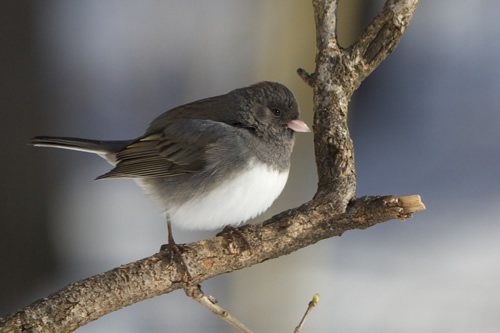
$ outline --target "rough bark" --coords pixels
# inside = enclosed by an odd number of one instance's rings
[[[365,197],[352,201],[345,213],[336,214],[331,211],[329,204],[319,205],[312,201],[297,208],[280,213],[261,225],[249,225],[242,228],[244,234],[252,248],[252,253],[242,244],[238,243],[238,236],[233,237],[226,235],[211,238],[185,245],[184,255],[192,278],[188,282],[183,269],[175,260],[171,265],[168,253],[161,252],[144,259],[124,265],[109,271],[72,284],[49,296],[39,300],[28,307],[13,313],[1,320],[5,332],[29,331],[34,332],[69,332],[108,313],[146,299],[199,283],[215,276],[241,269],[287,254],[327,238],[340,235],[347,230],[364,229],[382,222],[394,219],[403,220],[410,217],[414,211],[421,209],[416,197],[417,206],[411,203],[415,196],[398,198],[393,196]]]
[[[388,0],[384,7],[365,30],[355,44],[347,49],[339,48],[336,36],[336,14],[337,0],[313,0],[317,33],[316,71],[311,74],[302,69],[298,70],[299,75],[313,88],[315,111],[314,121],[315,149],[319,180],[317,193],[311,201],[297,208],[282,212],[262,224],[245,226],[241,230],[252,248],[251,253],[236,235],[227,234],[185,245],[184,258],[192,278],[188,280],[184,269],[176,263],[170,264],[170,256],[164,253],[158,253],[146,258],[72,284],[24,308],[8,315],[0,320],[1,332],[69,332],[106,314],[143,300],[182,288],[189,288],[217,275],[245,268],[292,252],[327,238],[340,235],[347,230],[364,229],[387,220],[411,218],[413,212],[425,209],[418,196],[402,197],[388,196],[355,198],[356,177],[353,145],[347,125],[348,103],[353,93],[361,83],[395,48],[409,23],[419,0]]]

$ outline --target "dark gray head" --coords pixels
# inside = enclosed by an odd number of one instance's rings
[[[303,122],[299,121],[299,108],[296,100],[292,92],[282,84],[274,82],[261,82],[247,87],[234,90],[229,93],[228,97],[234,101],[234,105],[240,105],[240,109],[237,111],[239,121],[241,122],[240,126],[249,128],[253,130],[258,137],[271,138],[278,136],[293,137],[293,131],[308,131],[307,125],[302,126]]]

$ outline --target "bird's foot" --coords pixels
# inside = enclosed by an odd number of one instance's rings
[[[170,256],[170,265],[171,265],[175,262],[174,257],[177,258],[177,262],[182,268],[186,274],[189,280],[190,279],[192,278],[189,269],[183,256],[182,257],[182,252],[185,252],[185,246],[178,244],[174,242],[170,242],[162,245],[160,249],[160,253],[163,252],[168,253]]]
[[[244,234],[239,228],[229,225],[228,225],[224,227],[224,229],[220,232],[215,235],[217,236],[221,236],[226,233],[231,235],[235,234],[241,239],[245,246],[252,255],[252,249],[247,239]]]

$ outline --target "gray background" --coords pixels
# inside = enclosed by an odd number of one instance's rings
[[[28,147],[27,138],[36,135],[76,136],[100,139],[126,139],[139,136],[153,117],[174,106],[263,80],[280,81],[295,91],[306,122],[311,123],[311,91],[294,72],[297,67],[314,68],[314,25],[310,1],[75,1],[55,0],[47,1],[1,1],[2,29],[0,130],[2,142],[0,209],[1,233],[0,313],[6,314],[72,282],[153,254],[166,239],[165,223],[156,206],[129,180],[93,181],[95,177],[109,170],[109,166],[97,157],[86,154]],[[322,296],[303,332],[498,332],[500,328],[500,229],[499,216],[500,87],[498,1],[493,0],[423,1],[397,50],[362,84],[351,103],[350,124],[355,146],[359,196],[375,194],[421,195],[428,209],[405,223],[393,221],[362,231],[347,232],[340,238],[326,240],[291,255],[202,283],[205,292],[218,297],[220,304],[257,332],[292,332],[314,292]],[[114,312],[82,328],[78,332],[233,332],[227,325],[179,291]],[[316,178],[311,134],[300,134],[297,141],[290,178],[284,193],[258,221],[309,200],[315,192]],[[339,32],[345,46],[381,5],[380,1],[350,8],[341,1],[346,11],[340,18]],[[189,242],[212,236],[216,232],[175,232],[177,242]]]

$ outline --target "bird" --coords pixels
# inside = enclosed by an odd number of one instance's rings
[[[143,135],[135,139],[114,141],[93,140],[69,137],[36,136],[30,139],[30,144],[40,147],[54,147],[98,154],[115,168],[95,179],[131,178],[158,202],[166,216],[168,231],[168,244],[175,246],[171,226],[193,230],[214,230],[226,227],[235,228],[267,210],[282,191],[288,179],[292,149],[296,132],[310,132],[309,127],[299,117],[299,106],[293,93],[284,85],[276,82],[263,81],[218,96],[206,98],[176,107],[165,112],[152,121]]]

